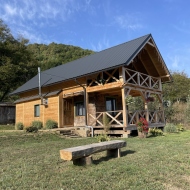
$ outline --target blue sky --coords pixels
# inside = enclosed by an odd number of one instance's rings
[[[11,30],[12,34],[16,37],[20,35],[30,40],[30,43],[41,43],[48,44],[52,42],[73,45],[81,47],[85,49],[90,49],[95,51],[99,51],[144,35],[151,33],[169,69],[173,71],[185,71],[190,77],[190,9],[190,0],[113,0],[0,0],[0,17],[8,26]]]

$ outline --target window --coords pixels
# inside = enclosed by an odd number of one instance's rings
[[[39,117],[40,115],[40,105],[34,105],[34,115],[35,117]]]
[[[84,104],[83,102],[79,102],[75,104],[76,110],[76,116],[84,116],[85,115],[85,111]]]
[[[115,111],[116,109],[116,99],[114,98],[106,98],[106,111]]]
[[[116,99],[114,98],[106,98],[106,111],[110,112],[111,115],[114,116],[116,115],[116,112],[114,112],[116,109]]]

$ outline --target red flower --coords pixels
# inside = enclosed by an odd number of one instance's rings
[[[141,117],[137,123],[137,125],[136,123],[138,131],[143,132],[148,132],[149,126],[148,128],[148,123],[145,118],[143,118]]]

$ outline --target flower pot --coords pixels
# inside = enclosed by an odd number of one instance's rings
[[[146,138],[148,133],[144,131],[142,132],[138,131],[138,137],[141,138]]]

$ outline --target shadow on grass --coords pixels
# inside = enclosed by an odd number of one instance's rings
[[[101,158],[97,160],[93,160],[93,164],[97,165],[104,161],[109,161],[107,160],[115,159],[115,157],[107,156],[103,156],[105,157],[101,157]],[[136,152],[131,150],[127,150],[125,151],[121,151],[121,157],[123,157],[129,154],[133,154]]]
[[[165,135],[150,135],[145,138],[152,138],[164,136]]]

